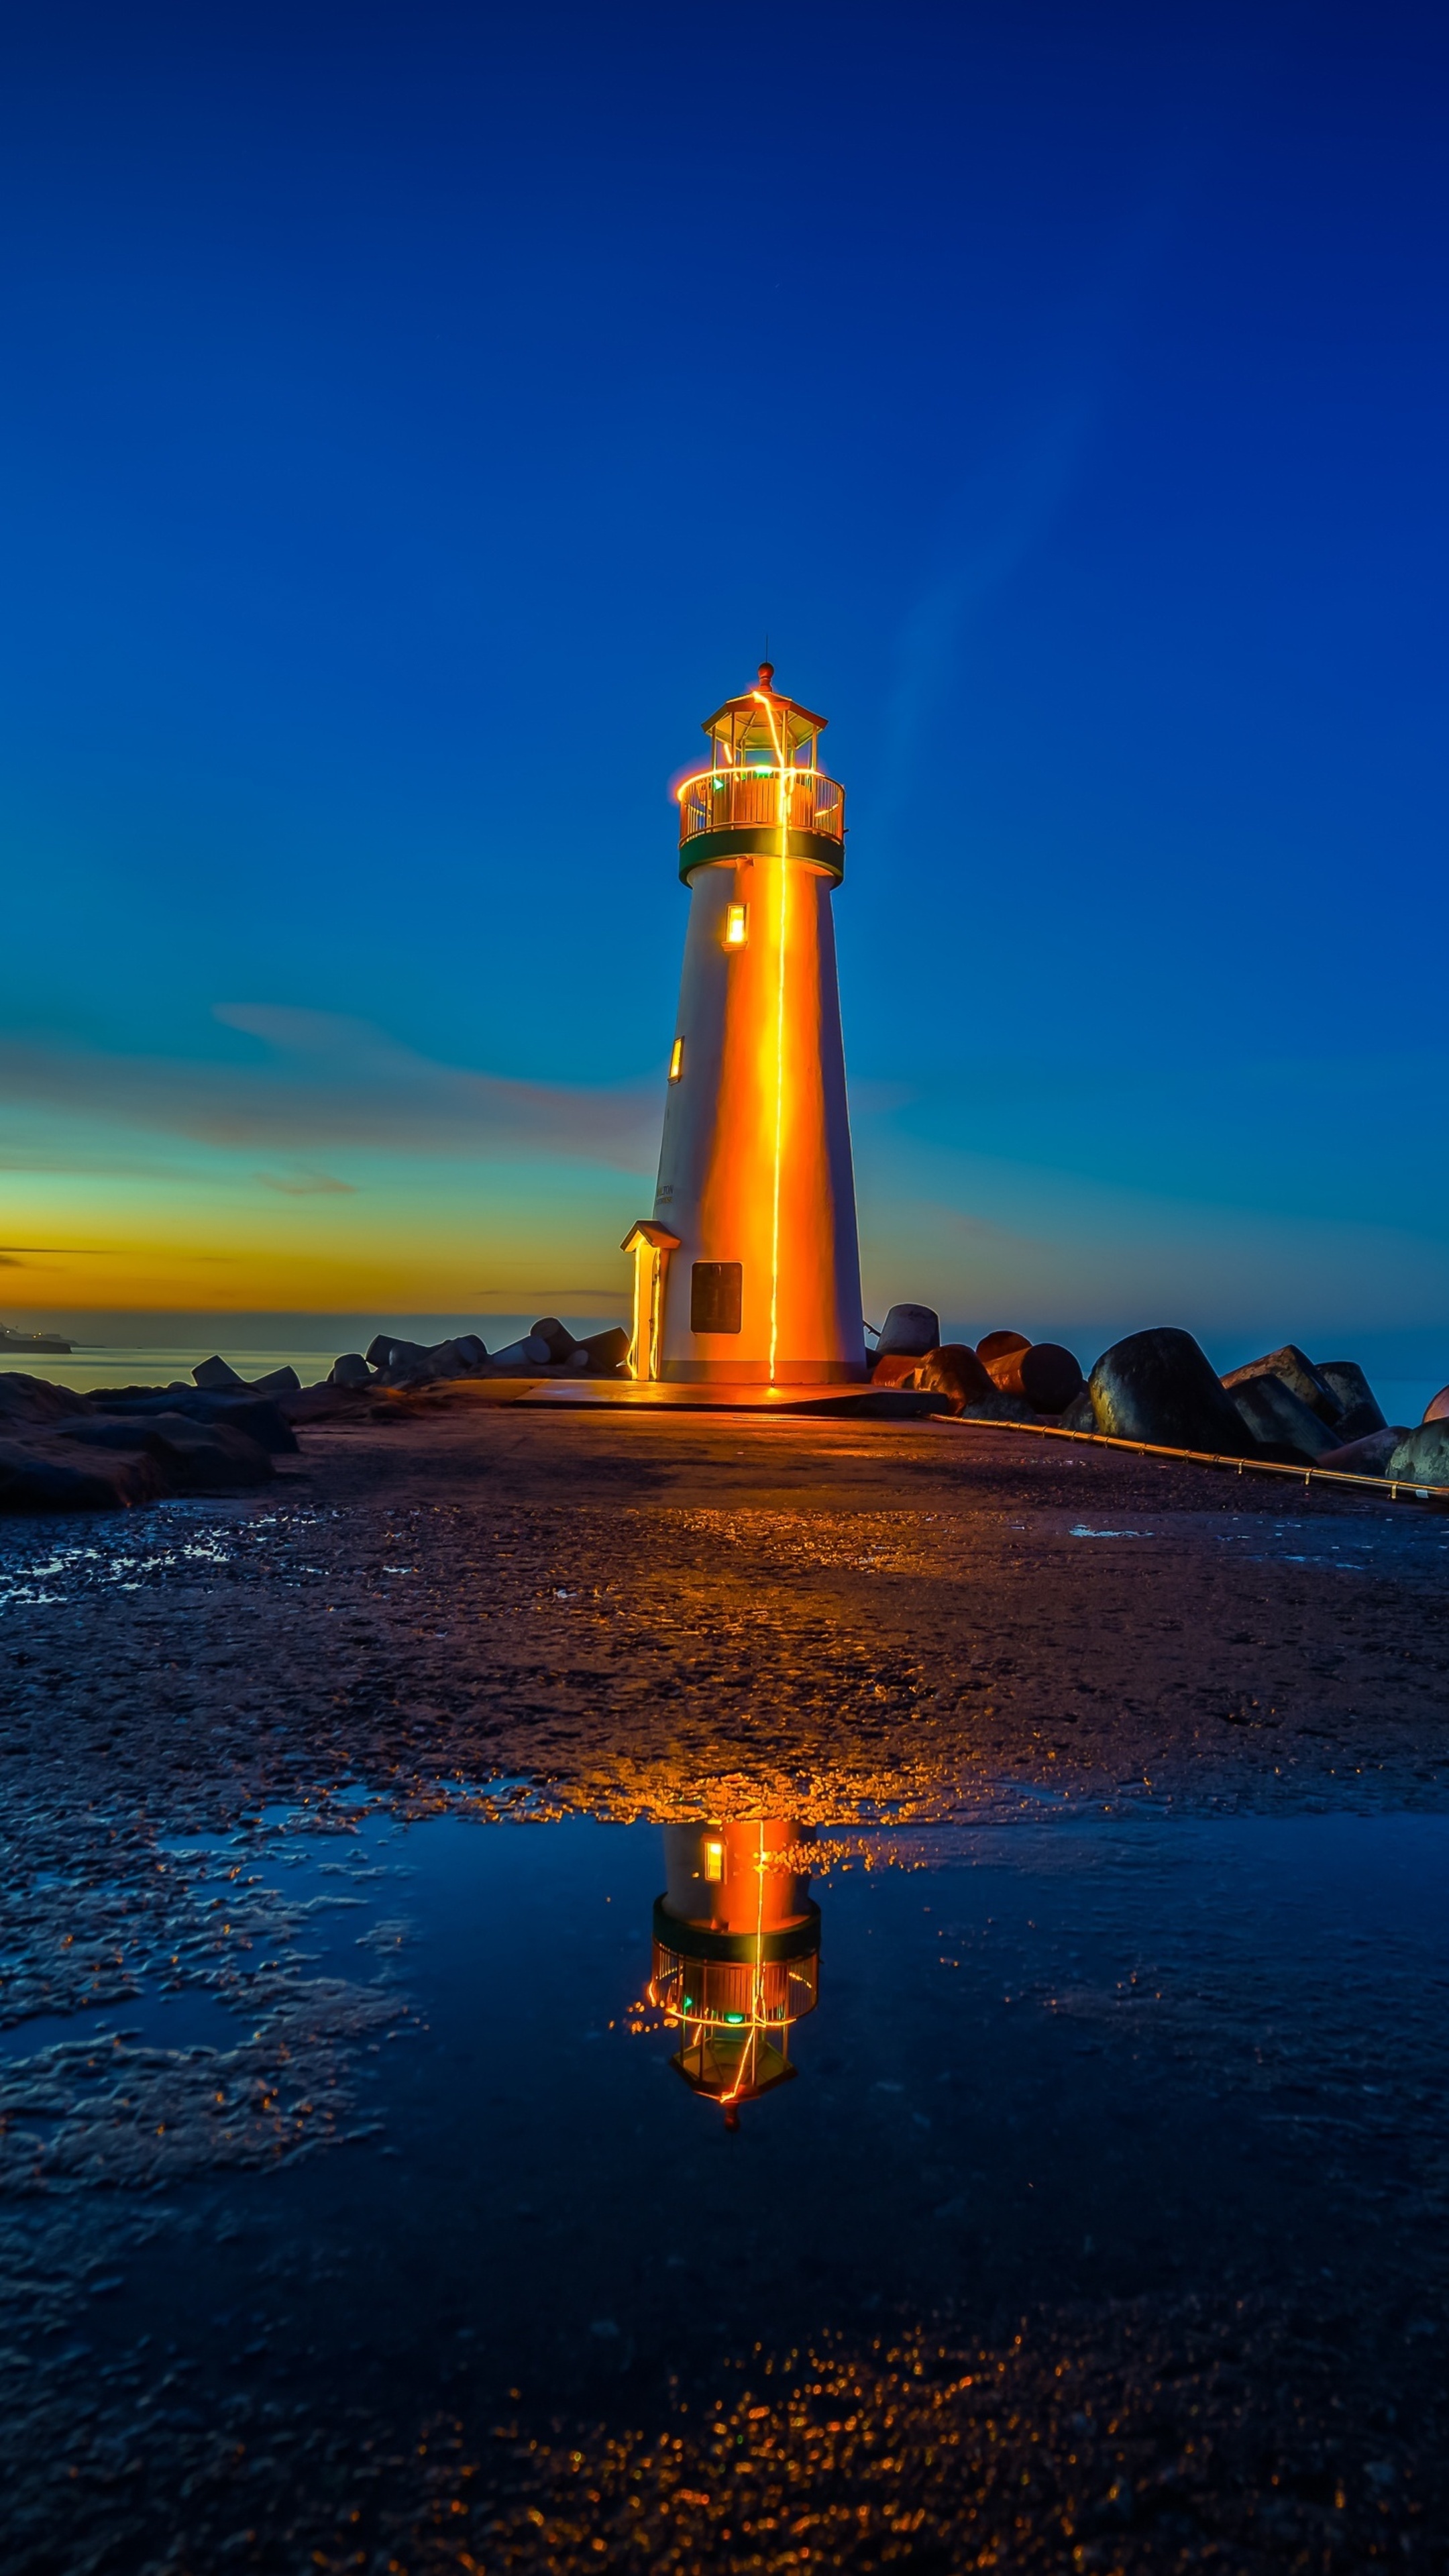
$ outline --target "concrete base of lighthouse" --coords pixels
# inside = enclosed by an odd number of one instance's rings
[[[756,1414],[822,1417],[841,1416],[857,1420],[901,1420],[929,1415],[941,1409],[940,1397],[901,1388],[856,1384],[783,1385],[742,1382],[683,1384],[659,1381],[591,1380],[561,1376],[557,1377],[476,1379],[452,1382],[449,1393],[471,1405],[580,1410],[713,1412],[738,1411]]]
[[[734,1363],[710,1360],[675,1360],[667,1363],[663,1383],[682,1386],[771,1385],[799,1388],[866,1384],[866,1369],[850,1362],[777,1361],[773,1367],[766,1361]]]

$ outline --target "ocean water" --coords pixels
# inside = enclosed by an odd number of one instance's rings
[[[336,1350],[298,1347],[295,1343],[270,1347],[228,1342],[223,1328],[216,1340],[206,1344],[148,1346],[137,1344],[77,1345],[70,1355],[0,1351],[0,1371],[19,1371],[81,1392],[133,1384],[166,1385],[176,1381],[190,1382],[194,1369],[214,1353],[224,1358],[244,1379],[253,1380],[289,1364],[305,1386],[326,1379],[333,1360],[343,1349],[365,1348],[372,1335],[370,1330],[357,1342],[339,1342]],[[528,1333],[536,1317],[491,1315],[480,1320],[476,1328],[490,1351],[501,1349]],[[622,1320],[617,1316],[567,1317],[568,1326],[581,1338]],[[442,1338],[441,1329],[421,1328],[408,1338]]]

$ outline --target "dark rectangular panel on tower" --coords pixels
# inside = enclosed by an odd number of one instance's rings
[[[742,1265],[737,1262],[698,1261],[691,1266],[691,1331],[695,1333],[739,1333],[742,1321]]]

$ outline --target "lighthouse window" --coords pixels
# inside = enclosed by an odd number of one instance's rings
[[[670,1061],[668,1078],[671,1083],[679,1081],[682,1074],[684,1043],[682,1036],[678,1036],[674,1041]]]
[[[730,948],[740,948],[746,944],[748,932],[748,907],[743,904],[729,904],[726,911],[725,945]]]
[[[742,1291],[742,1265],[737,1262],[697,1262],[692,1265],[690,1329],[695,1333],[738,1333],[741,1329]]]
[[[702,1876],[707,1883],[720,1883],[724,1878],[724,1847],[722,1841],[707,1839],[703,1845],[703,1863]]]

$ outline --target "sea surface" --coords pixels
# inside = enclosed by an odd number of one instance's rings
[[[295,1343],[266,1347],[228,1342],[223,1335],[211,1344],[150,1346],[138,1344],[76,1345],[70,1355],[42,1352],[0,1351],[0,1370],[17,1370],[83,1392],[132,1384],[165,1384],[190,1380],[196,1367],[214,1354],[221,1356],[245,1379],[252,1380],[289,1364],[305,1386],[326,1379],[337,1351],[298,1347]],[[477,1327],[489,1350],[500,1350],[529,1332],[535,1316],[489,1316]],[[568,1317],[569,1326],[581,1339],[621,1320],[615,1317]]]

